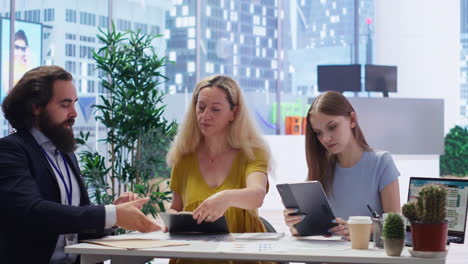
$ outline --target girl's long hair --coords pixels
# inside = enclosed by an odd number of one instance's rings
[[[306,158],[308,169],[308,181],[316,180],[320,182],[327,193],[331,193],[331,189],[334,179],[334,174],[336,163],[336,156],[329,153],[326,149],[319,141],[315,132],[313,131],[310,119],[311,114],[316,113],[322,113],[328,115],[350,117],[351,113],[355,111],[349,101],[341,93],[335,92],[327,92],[318,96],[313,102],[307,114],[306,123],[305,143],[306,153]],[[354,137],[359,145],[365,150],[369,150],[371,149],[366,141],[363,133],[356,119],[356,126],[352,129]]]
[[[199,93],[203,88],[210,87],[216,87],[224,91],[226,98],[230,105],[231,110],[238,105],[238,111],[234,120],[228,126],[227,140],[229,145],[234,148],[239,149],[245,153],[249,160],[254,159],[254,149],[260,149],[264,151],[268,161],[269,170],[271,170],[271,154],[268,146],[258,131],[257,127],[248,111],[246,103],[241,90],[237,83],[231,77],[216,75],[214,76],[209,76],[199,82],[196,86],[187,112],[168,153],[166,159],[169,166],[174,167],[181,158],[183,156],[190,153],[195,152],[202,139],[202,134],[197,123],[196,108]]]

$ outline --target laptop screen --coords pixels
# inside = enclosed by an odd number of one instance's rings
[[[452,242],[464,243],[466,221],[467,217],[468,191],[468,180],[455,179],[435,178],[411,177],[410,180],[408,195],[408,201],[415,200],[421,188],[429,184],[436,184],[445,186],[447,189],[447,214],[446,218],[448,221],[448,235],[459,238]]]

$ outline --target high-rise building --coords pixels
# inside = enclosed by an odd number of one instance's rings
[[[315,1],[297,0],[293,0],[288,2],[290,10],[290,21],[289,30],[291,39],[287,54],[287,59],[290,64],[293,71],[292,84],[292,93],[308,95],[312,95],[317,92],[316,68],[320,64],[340,64],[363,63],[369,60],[365,57],[372,54],[372,45],[367,45],[369,39],[372,39],[373,35],[371,23],[374,17],[374,0],[364,0],[358,1],[358,6],[355,7],[355,1],[345,0],[336,0],[332,1],[320,0]],[[359,42],[355,43],[355,30],[354,26],[356,18],[359,24]],[[359,58],[355,59],[354,48],[357,43],[359,45]],[[354,8],[358,8],[358,18],[355,17]]]
[[[460,116],[462,125],[468,125],[468,0],[461,0],[460,3],[461,4],[460,9],[461,12],[460,17],[461,24],[460,25],[461,32],[460,33],[461,48],[460,59]]]
[[[276,0],[253,1],[249,0],[232,1],[224,0],[202,0],[197,7],[197,1],[178,0],[167,13],[166,20],[166,33],[168,37],[167,50],[168,58],[176,63],[167,67],[167,75],[175,77],[168,81],[167,87],[170,93],[192,92],[197,79],[197,71],[200,78],[213,74],[225,74],[235,78],[245,92],[267,93],[275,91],[276,87],[278,59],[277,48],[277,21],[278,13]],[[197,45],[199,45],[199,54],[197,54]]]
[[[276,101],[294,106],[296,100],[316,95],[316,64],[344,64],[353,62],[354,36],[354,1],[344,0],[160,0],[136,1],[132,0],[113,0],[113,19],[117,30],[139,29],[144,33],[161,33],[165,38],[155,46],[156,50],[175,63],[165,66],[165,74],[169,79],[165,86],[167,92],[166,101],[171,105],[164,114],[181,121],[183,104],[187,102],[197,80],[212,74],[226,74],[237,80],[246,95],[247,103],[265,133],[276,133]],[[79,93],[84,119],[77,122],[76,129],[90,131],[94,123],[91,112],[85,112],[102,90],[99,84],[100,72],[96,71],[92,53],[103,45],[97,37],[99,27],[108,28],[108,1],[77,0],[65,1],[54,0],[32,1],[16,0],[17,19],[42,23],[44,27],[42,65],[54,64],[63,66],[74,75],[77,89]],[[367,18],[373,18],[373,0],[359,0],[359,51],[361,64],[365,61],[369,27],[365,22]],[[1,16],[8,17],[8,10],[0,10]],[[300,106],[298,113],[304,112]]]
[[[103,90],[99,83],[99,77],[103,75],[96,68],[96,64],[93,58],[93,51],[97,51],[104,44],[97,37],[100,28],[106,31],[109,25],[108,12],[108,1],[80,0],[69,1],[53,0],[37,1],[16,1],[16,20],[43,24],[42,45],[42,65],[58,65],[63,67],[73,75],[79,98],[77,107],[80,114],[75,125],[75,134],[82,130],[91,132],[90,141],[94,140],[94,136],[101,130],[104,134],[105,128],[96,126],[91,106],[95,103],[98,96]],[[166,11],[171,5],[170,0],[156,1],[146,1],[144,7],[133,1],[114,1],[113,20],[117,31],[133,30],[139,30],[143,33],[159,34],[165,26],[165,17]],[[6,135],[8,131],[8,124],[1,114],[0,121],[1,127],[0,136]],[[158,43],[157,49],[163,56],[165,53],[165,42]],[[5,18],[9,18],[9,8],[0,9],[0,15]]]

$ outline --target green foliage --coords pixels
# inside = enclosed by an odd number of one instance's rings
[[[438,185],[429,185],[422,188],[418,195],[416,202],[412,202],[408,203],[403,206],[403,215],[408,218],[409,221],[414,222],[418,222],[432,224],[442,223],[445,219],[446,215],[446,207],[447,191],[445,187]]]
[[[102,156],[86,144],[89,134],[79,133],[78,143],[87,149],[79,154],[83,169],[83,174],[94,201],[99,204],[109,204],[123,192],[132,191],[143,197],[150,196],[150,201],[143,207],[143,212],[155,216],[159,212],[164,210],[164,202],[171,201],[170,192],[166,189],[170,170],[165,163],[165,157],[170,143],[175,135],[177,127],[175,122],[170,122],[163,117],[165,106],[163,101],[164,93],[159,86],[168,79],[162,74],[162,69],[168,62],[165,57],[159,57],[152,46],[153,40],[161,36],[146,35],[131,31],[123,32],[116,32],[113,24],[113,30],[109,32],[100,31],[98,37],[104,46],[92,55],[101,74],[100,81],[106,93],[100,96],[99,103],[94,106],[97,114],[95,118],[107,128],[107,137],[101,140],[106,143],[108,151],[106,157]]]
[[[405,235],[404,228],[405,227],[403,218],[402,217],[399,213],[391,212],[386,216],[383,226],[382,233],[382,238],[385,239],[404,239]]]
[[[141,140],[141,159],[138,161],[137,166],[141,171],[147,171],[150,178],[154,178],[156,176],[163,178],[169,178],[171,170],[167,165],[165,158],[166,155],[169,150],[170,145],[176,133],[177,127],[177,123],[172,123],[169,131],[164,131],[169,126],[163,126],[150,130],[147,134],[142,135]]]
[[[468,176],[468,127],[463,128],[459,126],[453,127],[445,137],[445,155],[440,156],[440,171],[441,175],[449,175],[464,176]]]
[[[420,216],[421,221],[424,223],[440,223],[444,221],[446,216],[446,207],[447,191],[444,186],[436,185],[430,185],[425,187],[420,191],[418,199],[422,200],[423,207],[422,208],[422,213]]]
[[[411,222],[415,222],[420,220],[418,214],[417,207],[417,203],[415,202],[409,202],[405,204],[404,204],[402,208],[402,212],[405,217]]]
[[[105,158],[91,148],[86,143],[89,137],[89,133],[84,133],[81,131],[79,135],[76,139],[78,145],[86,146],[86,149],[79,154],[80,158],[81,166],[81,173],[84,179],[88,189],[88,192],[90,192],[90,198],[97,204],[103,204],[101,205],[111,204],[114,200],[114,195],[109,194],[110,187],[108,183],[107,176],[109,172],[109,168],[105,165]]]

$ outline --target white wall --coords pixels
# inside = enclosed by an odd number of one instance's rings
[[[270,189],[260,210],[282,210],[282,204],[275,185],[278,183],[283,183],[300,182],[305,181],[307,174],[307,167],[305,157],[305,136],[270,135],[272,136],[264,136],[271,149],[275,163],[275,175],[270,178]],[[400,201],[403,205],[407,200],[409,177],[439,177],[439,155],[392,155],[394,161],[401,175],[399,178],[400,188]]]
[[[420,0],[377,0],[375,4],[375,64],[398,65],[398,93],[393,97],[422,98],[443,98],[445,102],[445,132],[458,123],[460,119],[459,111],[460,99],[460,85],[459,81],[460,75],[459,59],[460,53],[460,1]]]

